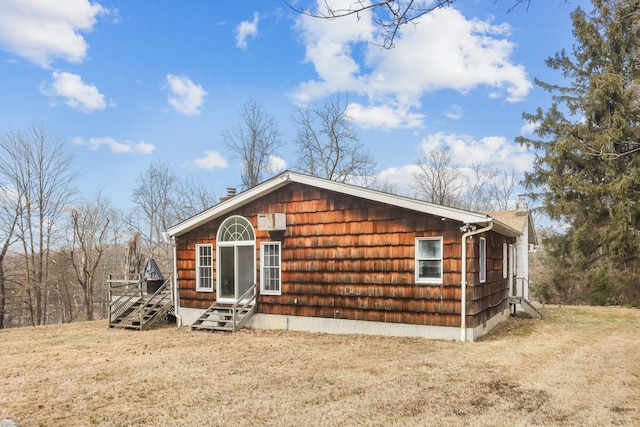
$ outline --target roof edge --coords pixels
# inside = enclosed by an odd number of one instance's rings
[[[204,223],[220,216],[287,185],[291,183],[298,183],[390,205],[465,223],[483,225],[493,221],[509,235],[513,234],[516,230],[496,220],[489,215],[435,204],[407,197],[384,192],[350,184],[333,181],[289,171],[284,171],[278,175],[256,186],[242,192],[229,199],[215,205],[168,229],[167,233],[171,236],[179,236],[190,231]]]

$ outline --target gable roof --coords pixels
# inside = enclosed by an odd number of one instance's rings
[[[179,236],[188,232],[207,222],[211,221],[272,192],[293,183],[297,183],[343,194],[435,216],[458,221],[464,224],[476,224],[484,227],[493,221],[495,230],[506,235],[515,237],[523,233],[507,224],[497,221],[487,214],[477,213],[439,205],[380,191],[310,176],[290,171],[286,171],[260,184],[219,203],[208,209],[166,230],[169,236]]]

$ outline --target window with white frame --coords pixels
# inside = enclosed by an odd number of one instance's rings
[[[480,266],[479,277],[480,284],[486,282],[486,269],[487,265],[486,258],[486,238],[479,238],[479,262]]]
[[[436,237],[432,238],[416,238],[415,263],[415,277],[416,283],[442,283],[443,266],[442,247],[442,237]]]
[[[196,291],[209,292],[213,292],[213,276],[212,272],[213,260],[213,246],[210,244],[203,244],[199,245],[196,245]]]
[[[503,243],[503,279],[507,279],[508,277],[508,247],[507,243]]]
[[[261,244],[261,270],[260,274],[261,292],[262,294],[281,295],[281,242],[265,242]]]

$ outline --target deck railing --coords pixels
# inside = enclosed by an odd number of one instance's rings
[[[138,274],[133,279],[123,278],[119,278],[115,275],[109,275],[108,284],[109,318],[110,325],[139,300],[142,296],[143,291],[142,286],[142,282]]]

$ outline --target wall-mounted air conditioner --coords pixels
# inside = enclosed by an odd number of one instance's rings
[[[286,230],[286,215],[283,213],[270,213],[268,214],[258,214],[258,230],[269,231]]]

